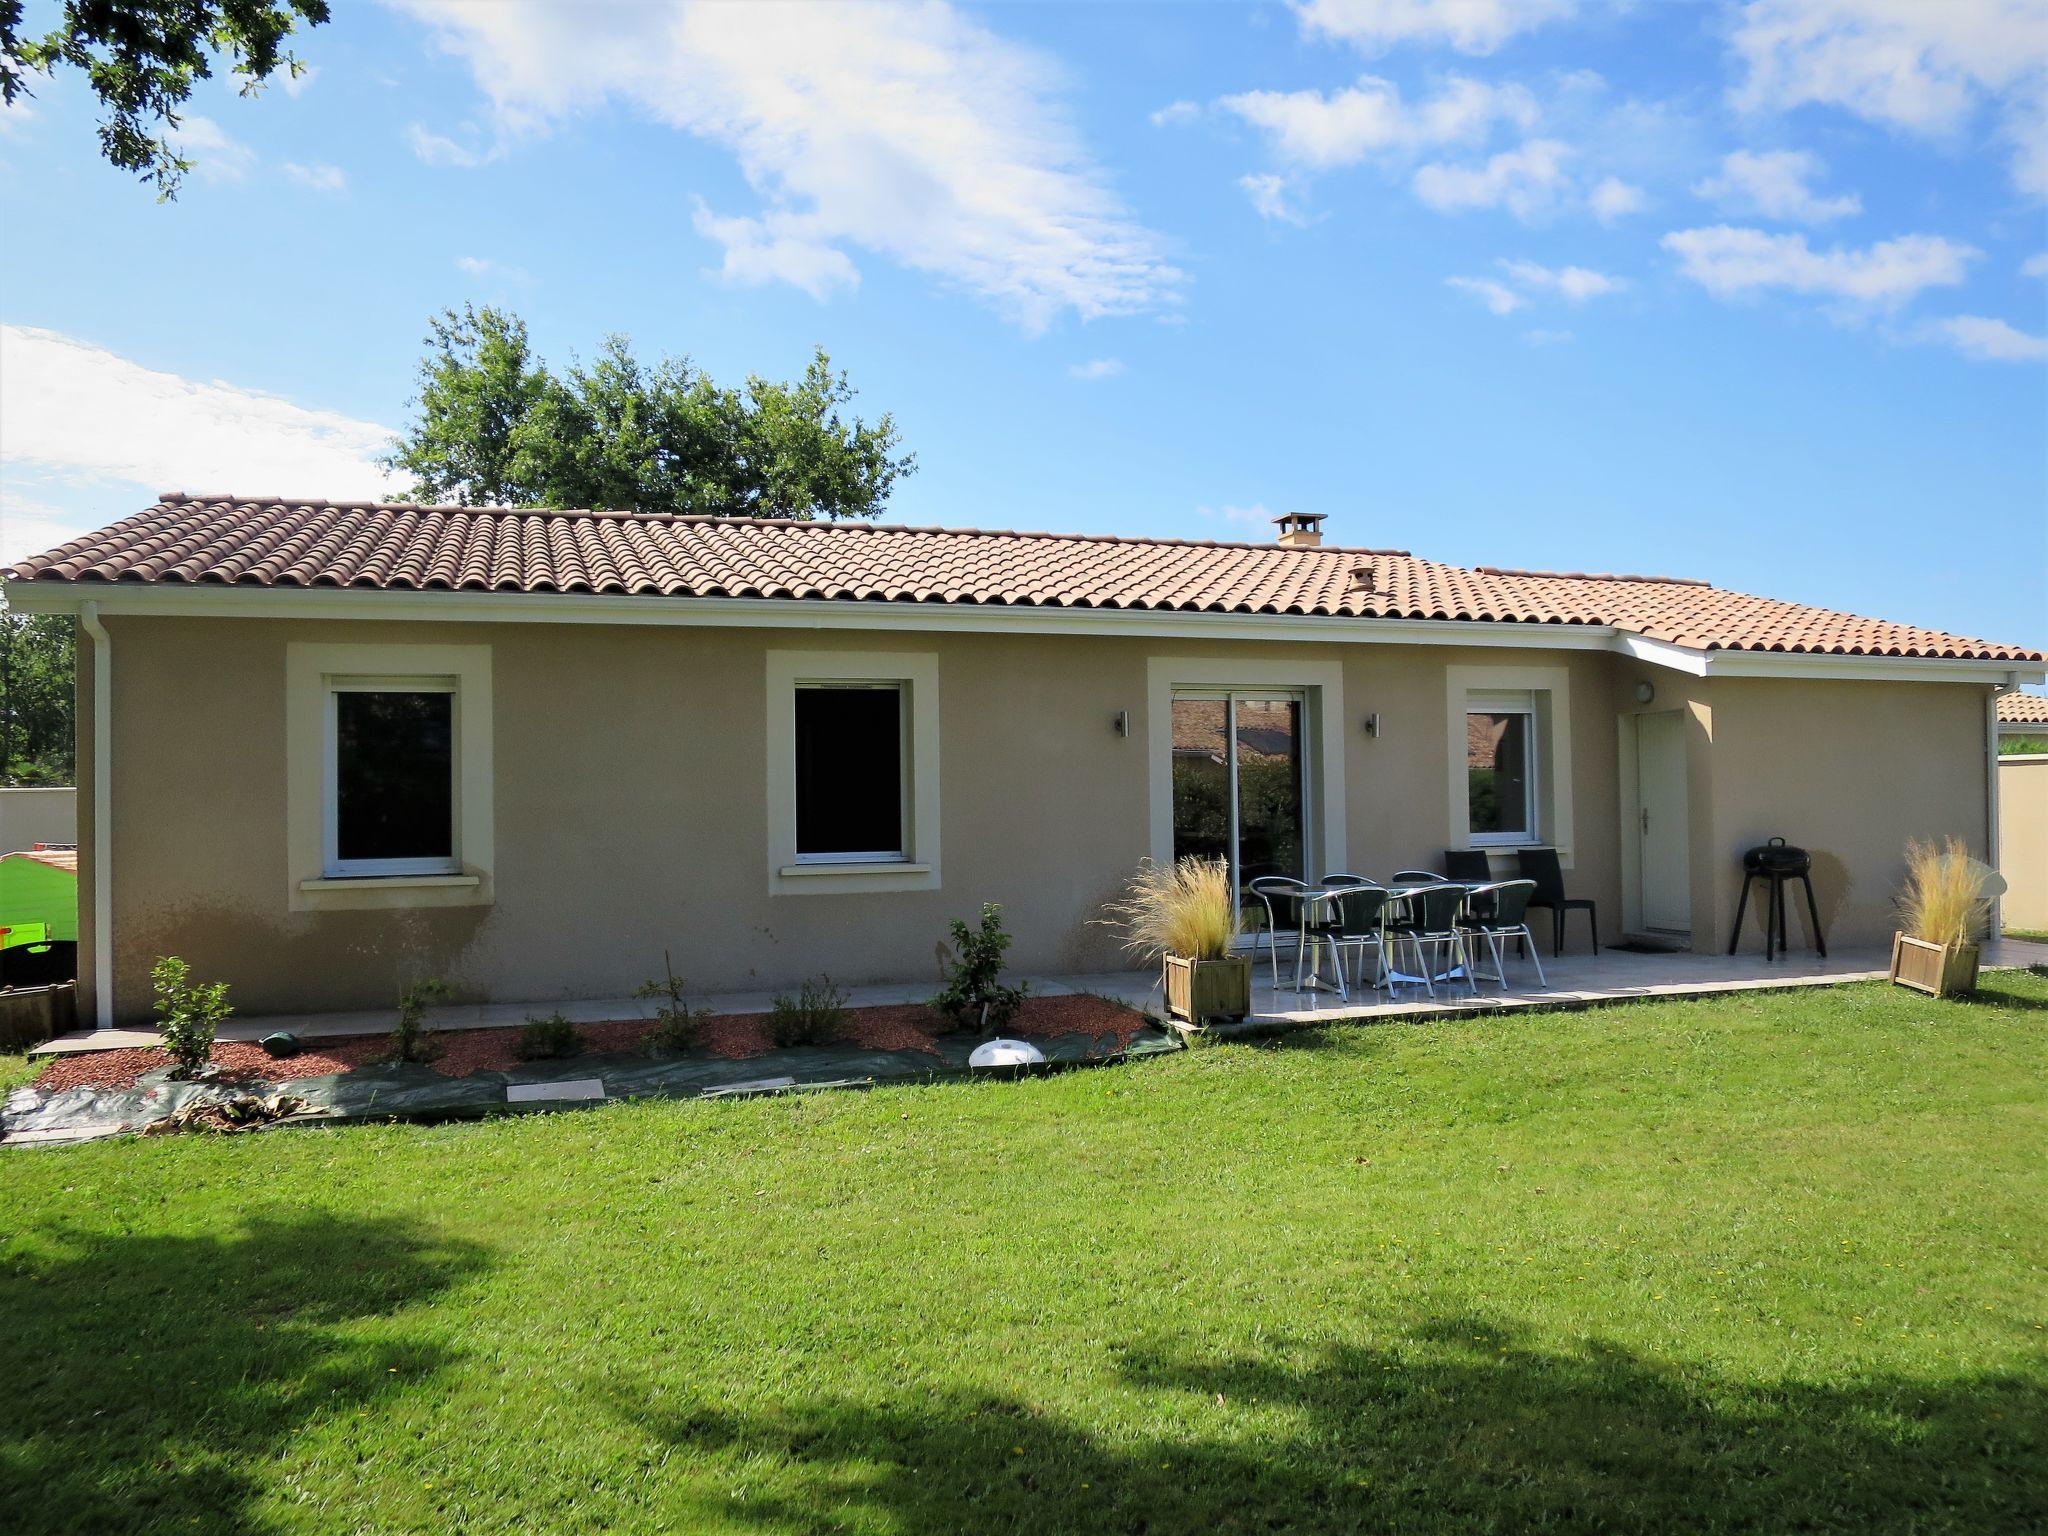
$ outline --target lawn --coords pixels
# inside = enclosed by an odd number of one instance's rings
[[[1,1156],[0,1505],[8,1530],[905,1532],[2038,1530],[2048,1509],[2048,1122],[2041,1085],[2048,977],[1994,973],[1980,1002],[1947,1005],[1879,985],[1546,1015],[1324,1029],[1059,1077],[732,1103],[649,1102],[487,1123],[154,1140]]]

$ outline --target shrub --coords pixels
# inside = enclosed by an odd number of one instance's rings
[[[1007,986],[999,980],[1004,957],[1012,938],[1003,930],[998,904],[984,903],[978,930],[957,919],[951,923],[953,946],[950,955],[941,944],[947,986],[933,999],[933,1006],[951,1016],[961,1027],[997,1033],[1020,1009],[1028,988]]]
[[[695,1047],[703,1023],[710,1015],[709,1008],[692,1008],[687,1001],[687,983],[673,974],[667,951],[664,951],[664,978],[648,980],[635,990],[634,996],[658,1000],[655,1025],[642,1043],[648,1054],[682,1054]]]
[[[191,983],[189,964],[177,956],[159,957],[152,969],[155,1005],[164,1048],[173,1058],[180,1076],[190,1075],[208,1063],[219,1024],[231,1014],[226,982]]]
[[[1981,934],[1990,914],[1989,869],[1970,856],[1960,840],[1950,836],[1939,849],[1932,843],[1912,839],[1906,846],[1907,879],[1896,903],[1907,935],[1944,946],[1969,943]]]
[[[1126,950],[1153,959],[1166,955],[1195,960],[1221,959],[1228,955],[1234,935],[1233,903],[1228,868],[1223,860],[1188,856],[1167,867],[1146,859],[1127,883],[1123,899],[1108,904],[1106,924],[1122,933]]]
[[[774,1040],[779,1047],[823,1044],[841,1038],[846,1028],[846,993],[833,985],[827,976],[814,981],[806,979],[794,998],[784,995],[774,996],[771,1007],[771,1024]]]
[[[439,1051],[423,1018],[426,1007],[447,997],[450,989],[439,978],[421,978],[408,985],[401,995],[398,1006],[398,1018],[392,1033],[393,1059],[402,1062],[424,1063],[433,1059]]]
[[[575,1028],[560,1011],[543,1017],[530,1017],[525,1022],[515,1046],[515,1056],[524,1061],[566,1058],[581,1054],[584,1043]]]

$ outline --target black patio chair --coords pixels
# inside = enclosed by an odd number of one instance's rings
[[[1460,972],[1473,995],[1478,995],[1464,933],[1459,929],[1466,889],[1463,885],[1442,881],[1397,895],[1389,908],[1384,930],[1391,992],[1392,954],[1405,944],[1414,957],[1418,978],[1431,998],[1436,997],[1436,980],[1452,981]]]
[[[1457,924],[1465,935],[1468,964],[1475,960],[1479,943],[1490,950],[1495,969],[1490,978],[1505,989],[1507,985],[1504,968],[1506,940],[1514,939],[1536,970],[1539,986],[1548,986],[1526,919],[1526,910],[1536,889],[1534,881],[1522,879],[1472,889],[1468,893],[1466,909]]]
[[[1488,854],[1482,849],[1446,850],[1444,857],[1446,873],[1450,879],[1463,883],[1482,884],[1491,882],[1493,878]]]
[[[1518,849],[1518,860],[1521,877],[1534,882],[1536,890],[1527,905],[1550,909],[1553,919],[1554,955],[1562,955],[1566,916],[1569,911],[1584,910],[1588,915],[1593,954],[1599,953],[1596,902],[1586,898],[1568,898],[1565,893],[1558,853],[1554,848]]]

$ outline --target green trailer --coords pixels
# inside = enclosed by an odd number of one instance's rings
[[[78,934],[78,890],[76,850],[39,848],[0,855],[0,980],[18,984],[51,979],[43,973],[66,969],[75,953]]]

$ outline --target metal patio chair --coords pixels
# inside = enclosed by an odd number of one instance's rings
[[[1505,991],[1507,986],[1504,969],[1506,942],[1511,939],[1519,941],[1523,953],[1534,963],[1540,987],[1548,988],[1538,949],[1527,923],[1527,910],[1537,887],[1532,880],[1510,880],[1470,889],[1465,909],[1457,923],[1465,938],[1468,977],[1477,974],[1471,959],[1475,940],[1485,944],[1491,952],[1495,969],[1491,977]]]
[[[1463,931],[1458,927],[1466,894],[1465,886],[1440,880],[1434,884],[1394,894],[1399,907],[1386,925],[1388,957],[1386,962],[1390,982],[1396,979],[1391,956],[1404,944],[1415,958],[1416,970],[1412,979],[1419,979],[1432,1000],[1436,997],[1436,980],[1451,981],[1461,969],[1471,994],[1478,995]],[[1447,962],[1442,970],[1437,969],[1439,955]]]
[[[1286,876],[1261,876],[1249,882],[1244,889],[1259,902],[1263,910],[1273,989],[1279,990],[1277,946],[1280,935],[1279,911],[1284,910],[1295,922],[1297,941],[1297,979],[1301,960],[1298,903],[1310,888],[1304,882]],[[1254,930],[1252,956],[1256,960],[1258,933]]]
[[[1336,919],[1329,939],[1337,953],[1338,973],[1342,977],[1344,950],[1353,948],[1357,951],[1356,973],[1358,988],[1381,989],[1387,973],[1385,920],[1391,893],[1384,888],[1361,879],[1357,884],[1343,887],[1336,903]],[[1375,952],[1375,968],[1369,983],[1364,968],[1367,947]]]

